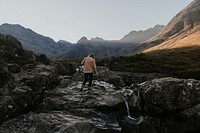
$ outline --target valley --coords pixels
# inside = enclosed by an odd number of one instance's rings
[[[143,31],[132,31],[120,39],[116,40],[104,40],[103,38],[97,37],[90,39],[83,37],[75,43],[71,43],[67,41],[63,40],[56,42],[50,38],[39,34],[30,29],[24,27],[20,25],[4,24],[0,26],[0,127],[0,133],[199,133],[200,129],[200,34],[199,30],[200,24],[200,0],[195,0],[172,18],[166,26],[158,25]],[[84,74],[80,69],[82,59],[90,53],[94,53],[97,66],[98,74],[94,78],[92,86],[82,86],[83,82]]]

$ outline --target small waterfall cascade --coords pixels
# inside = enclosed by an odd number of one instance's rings
[[[125,98],[125,102],[127,113],[127,117],[125,117],[125,121],[131,124],[139,125],[140,123],[144,121],[144,118],[145,117],[141,116],[137,118],[135,118],[131,117],[130,112],[130,111],[129,107],[128,102],[125,96],[123,95]]]
[[[136,119],[131,117],[130,113],[129,104],[128,106],[128,101],[126,99],[125,103],[127,112],[127,117],[131,119],[136,120]]]

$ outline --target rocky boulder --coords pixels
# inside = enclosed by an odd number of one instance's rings
[[[200,82],[196,80],[188,79],[165,78],[159,78],[161,79],[156,79],[142,83],[139,86],[140,95],[142,96],[143,104],[143,111],[145,111],[151,114],[152,115],[161,115],[170,112],[176,112],[190,108],[194,107],[195,106],[199,103],[200,103]]]
[[[122,79],[126,85],[127,86],[131,86],[133,84],[139,84],[144,82],[147,81],[159,78],[165,77],[164,75],[157,73],[141,73],[131,72],[127,72],[113,71],[114,73],[122,77]]]
[[[104,110],[105,109],[109,109],[116,106],[117,104],[121,103],[125,101],[124,95],[131,95],[132,91],[127,89],[128,90],[120,90],[116,91],[114,85],[107,83],[103,81],[98,81],[94,80],[93,83],[93,87],[89,88],[83,88],[83,91],[81,91],[82,82],[75,82],[69,79],[68,80],[68,84],[59,86],[55,89],[54,90],[46,91],[45,98],[43,103],[40,107],[44,110],[64,110],[77,109],[75,108],[82,109],[92,108],[95,109],[100,109]]]
[[[120,76],[114,72],[110,70],[106,67],[101,66],[100,68],[100,66],[96,69],[98,69],[98,76],[97,74],[96,79],[100,81],[104,81],[115,85],[116,86],[125,86],[125,84],[121,76]]]
[[[20,73],[10,73],[11,76],[12,74],[12,78],[8,80],[6,84],[0,88],[2,97],[1,100],[3,106],[0,106],[0,110],[4,110],[5,108],[9,108],[1,114],[1,118],[0,121],[1,123],[6,120],[11,118],[22,113],[26,113],[33,110],[36,110],[38,105],[43,99],[45,90],[47,89],[51,89],[56,86],[59,82],[59,81],[56,75],[53,70],[53,68],[46,66],[42,65],[38,65],[31,71],[24,71]],[[3,117],[5,116],[6,118]]]
[[[104,133],[120,133],[120,128],[116,126],[114,130],[111,125],[107,124],[103,121],[99,119],[92,119],[90,120],[83,117],[73,116],[69,114],[61,112],[62,111],[53,111],[55,112],[41,113],[31,113],[21,116],[18,117],[10,121],[4,123],[0,128],[0,132],[16,132],[43,133],[50,133],[48,132],[55,133]],[[115,126],[114,124],[113,127]]]
[[[199,123],[200,117],[199,113],[200,95],[200,81],[191,79],[180,79],[168,77],[169,78],[164,78],[156,79],[139,84],[138,89],[134,88],[134,93],[137,97],[137,102],[135,103],[130,101],[133,110],[141,112],[149,116],[154,117],[154,122],[157,121],[158,125],[157,125],[160,129],[162,133],[175,133],[177,132],[182,133],[191,132],[195,132],[199,131],[199,127],[200,127]]]
[[[32,53],[33,52],[26,51],[22,48],[21,44],[18,40],[13,37],[8,35],[4,35],[0,34],[0,72],[0,110],[1,110],[0,117],[0,123],[15,117],[20,114],[29,112],[37,109],[38,104],[43,100],[44,93],[46,89],[51,89],[56,86],[59,82],[58,77],[55,70],[55,67],[42,64],[41,62],[37,62],[36,59],[37,56]]]
[[[76,63],[72,62],[74,61],[65,60],[53,58],[49,61],[51,62],[50,65],[55,67],[56,69],[56,73],[59,75],[63,76],[68,75],[72,75],[76,73]]]

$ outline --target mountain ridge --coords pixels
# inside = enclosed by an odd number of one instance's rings
[[[170,20],[166,27],[162,30],[155,36],[147,41],[145,42],[147,43],[142,45],[144,45],[143,51],[146,52],[150,52],[163,49],[169,49],[185,47],[196,46],[200,46],[200,44],[198,41],[200,37],[200,31],[199,33],[200,27],[200,14],[199,16],[200,8],[200,2],[199,0],[195,0],[192,2],[186,7],[182,10]],[[151,46],[149,47],[149,49],[147,45]],[[146,45],[146,49],[145,46],[145,44]]]
[[[10,24],[6,23],[1,25],[0,26],[0,33],[5,34],[11,35],[15,37],[21,42],[23,47],[28,50],[30,50],[37,54],[45,54],[48,56],[55,56],[61,53],[61,48],[65,49],[69,46],[67,45],[71,45],[71,43],[65,43],[67,44],[66,46],[64,45],[57,44],[52,38],[44,36],[35,32],[32,30],[28,28],[24,28],[24,27],[18,24]]]
[[[126,42],[131,43],[129,42],[136,43],[144,43],[142,42],[146,41],[154,36],[166,26],[162,25],[156,25],[152,28],[151,28],[144,30],[136,31],[132,31],[130,32],[121,39],[119,40],[122,42]]]
[[[139,43],[129,42],[125,42],[118,40],[103,40],[105,39],[99,37],[88,39],[86,37],[82,37],[77,43],[73,44],[67,41],[63,40],[61,40],[57,42],[55,42],[52,38],[41,35],[28,28],[24,28],[24,27],[18,24],[10,24],[6,23],[1,25],[0,26],[0,33],[13,35],[15,37],[21,42],[23,47],[28,50],[32,51],[37,54],[44,54],[50,57],[74,58],[77,58],[85,56],[92,52],[93,53],[97,56],[101,56],[106,57],[111,56],[115,56],[123,54],[132,50],[139,45]]]

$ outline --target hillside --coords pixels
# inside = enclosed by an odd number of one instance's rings
[[[194,1],[181,11],[169,22],[167,26],[154,37],[149,40],[144,44],[140,46],[141,48],[143,47],[144,52],[157,51],[155,50],[169,49],[187,47],[196,46],[200,46],[199,40],[200,36],[200,14],[199,16],[200,8],[200,1],[198,0],[194,0]]]
[[[30,50],[37,54],[45,54],[50,57],[74,58],[78,58],[83,57],[89,54],[90,53],[94,53],[96,56],[105,57],[120,55],[127,53],[133,50],[142,42],[149,39],[163,27],[158,25],[153,28],[144,31],[140,31],[136,32],[136,31],[131,32],[124,37],[123,39],[119,40],[111,41],[105,40],[102,38],[97,37],[89,40],[85,37],[81,38],[76,44],[73,44],[67,41],[63,40],[56,42],[52,39],[39,34],[29,29],[17,24],[3,24],[1,25],[0,26],[0,33],[5,34],[12,35],[18,39],[22,44],[22,45],[25,49]]]
[[[128,34],[126,35],[121,39],[120,40],[121,42],[132,43],[139,43],[139,44],[144,42],[153,37],[165,27],[162,25],[157,25],[152,28],[149,28],[149,29],[142,31],[144,30],[138,31],[132,31]]]
[[[77,43],[73,48],[66,52],[60,55],[60,57],[65,58],[78,58],[86,56],[91,53],[94,53],[96,56],[101,57],[106,57],[123,55],[128,53],[133,50],[137,49],[137,48],[142,42],[146,41],[162,30],[164,26],[160,25],[156,25],[155,27],[142,31],[133,31],[123,37],[122,39],[113,41],[103,40],[105,39],[101,38],[98,37],[90,39],[90,40],[85,37],[82,37]]]
[[[194,47],[188,47],[171,49],[159,50],[151,52],[138,54],[130,56],[126,56],[116,57],[100,60],[97,61],[99,65],[102,65],[106,64],[108,68],[112,70],[113,71],[121,71],[131,73],[145,73],[144,79],[148,77],[146,73],[156,73],[161,74],[166,76],[182,78],[189,78],[196,79],[200,80],[200,47],[196,46],[192,46]],[[128,82],[133,82],[138,80],[138,78],[132,80],[132,78],[127,81]],[[127,78],[131,75],[125,75],[124,74],[125,78]]]
[[[11,35],[17,38],[22,44],[22,45],[25,49],[33,51],[34,53],[41,54],[45,54],[48,56],[57,56],[57,55],[62,53],[62,51],[68,49],[72,44],[68,42],[62,43],[59,42],[57,43],[52,39],[48,37],[41,35],[35,32],[30,29],[25,28],[20,25],[3,24],[1,25],[0,26],[0,33],[5,34]]]

